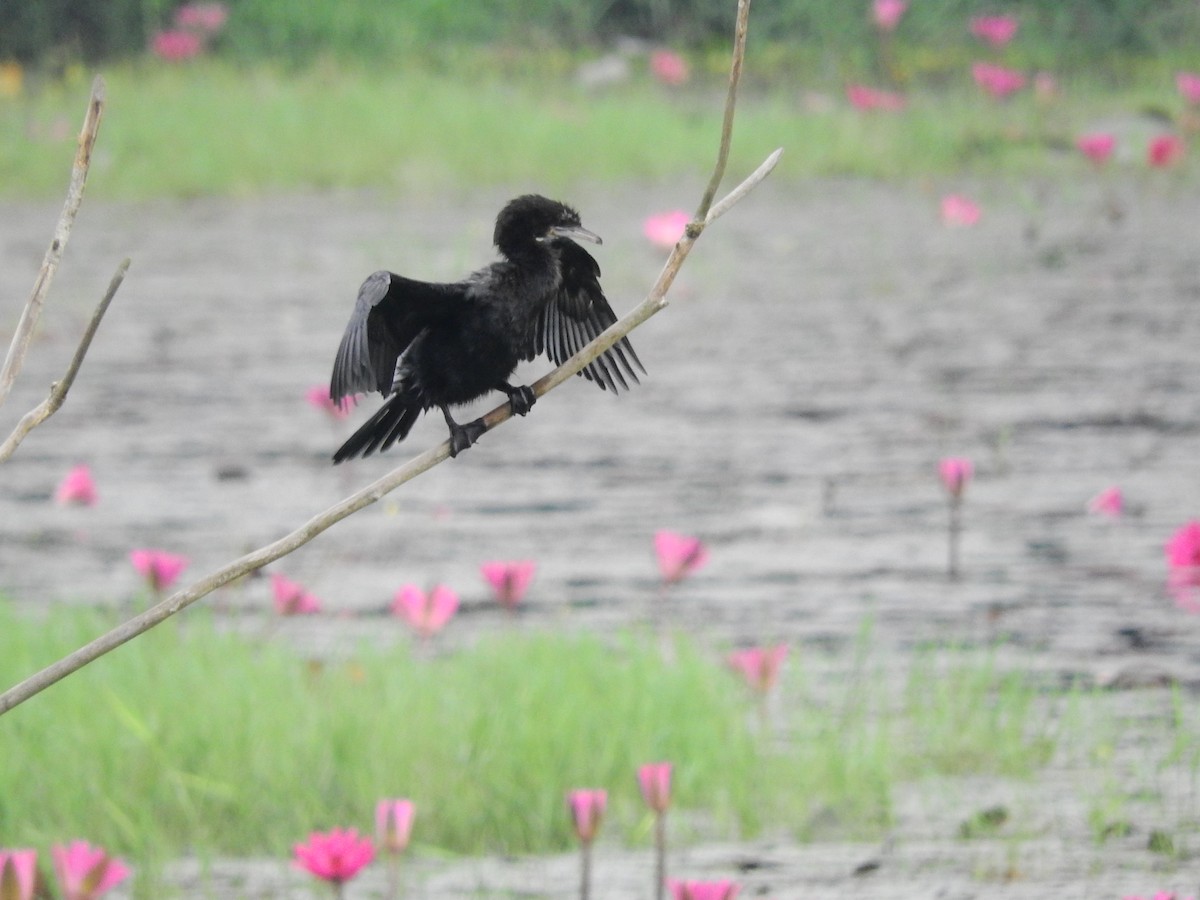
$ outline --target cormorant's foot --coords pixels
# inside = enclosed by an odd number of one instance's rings
[[[480,418],[464,425],[451,427],[449,453],[452,458],[456,457],[458,453],[474,445],[477,441],[486,431],[486,427]]]
[[[517,415],[523,416],[527,415],[536,401],[536,397],[531,387],[527,386],[521,386],[516,388],[512,388],[507,391],[512,412]]]

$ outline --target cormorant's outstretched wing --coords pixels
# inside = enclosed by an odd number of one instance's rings
[[[553,243],[559,257],[562,278],[560,288],[540,314],[535,330],[534,345],[526,358],[530,359],[538,353],[545,352],[556,365],[562,364],[617,320],[599,284],[600,269],[594,258],[574,241],[559,239]],[[630,388],[626,376],[635,383],[639,381],[634,366],[644,374],[645,370],[627,338],[623,338],[578,373],[603,388],[617,392],[619,388]]]
[[[354,393],[377,391],[386,395],[391,389],[398,358],[422,329],[434,321],[452,313],[463,302],[464,288],[457,284],[435,284],[413,280],[382,270],[369,275],[360,288],[355,306],[336,355],[331,381],[330,396],[335,402]]]

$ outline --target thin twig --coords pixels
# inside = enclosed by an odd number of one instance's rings
[[[62,405],[75,379],[101,321],[124,278],[130,263],[128,257],[119,266],[111,280],[107,290],[92,316],[63,378],[52,384],[49,396],[36,407],[25,414],[9,436],[0,446],[0,463],[11,457],[23,439],[36,427],[56,412]]]
[[[93,82],[88,108],[81,131],[66,200],[30,297],[21,315],[0,374],[0,407],[4,404],[21,369],[49,287],[63,255],[76,215],[80,206],[106,97],[105,83],[100,75]]]
[[[291,533],[228,564],[185,589],[181,590],[4,692],[0,697],[0,716],[70,674],[172,616],[216,589],[296,550],[339,521],[369,505],[449,457],[449,443],[447,439],[316,516]],[[564,382],[644,321],[668,305],[665,296],[702,229],[729,209],[772,171],[781,153],[778,149],[728,196],[705,213],[705,220],[693,224],[675,247],[647,297],[637,307],[552,372],[531,386],[538,397]],[[483,417],[488,430],[511,417],[511,405],[506,402]],[[744,26],[742,22],[734,50],[736,57],[731,82],[741,70],[740,56],[744,53]],[[733,89],[727,101],[726,122],[732,123],[731,105],[737,100]],[[748,12],[749,0],[739,0],[739,23],[744,9]],[[723,168],[723,156],[718,163]]]
[[[694,219],[698,221],[705,220],[712,202],[723,179],[731,144],[736,100],[745,52],[745,46],[748,29],[748,22],[751,0],[739,0],[735,26],[734,46],[717,161]]]
[[[222,586],[296,550],[339,521],[380,499],[391,491],[449,457],[449,441],[428,450],[314,517],[291,533],[228,564],[183,590],[177,592],[0,695],[0,715],[64,677],[179,612]]]
[[[773,170],[778,163],[784,148],[776,148],[755,171],[733,190],[712,207],[708,212],[705,219],[705,226],[709,225],[724,214],[747,194]]]

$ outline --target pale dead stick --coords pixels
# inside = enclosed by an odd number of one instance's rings
[[[94,81],[87,111],[80,135],[66,199],[31,295],[23,310],[3,365],[0,369],[0,407],[4,404],[21,369],[49,288],[61,260],[81,203],[105,102],[105,84],[102,77],[97,76]]]
[[[67,369],[62,379],[52,384],[48,397],[21,418],[12,432],[0,446],[0,463],[11,457],[23,439],[36,427],[56,412],[64,402],[79,370],[101,321],[124,278],[131,261],[127,257],[118,267],[105,294],[95,310]]]

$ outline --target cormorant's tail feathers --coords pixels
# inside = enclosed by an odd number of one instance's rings
[[[365,458],[378,450],[383,452],[407,435],[424,409],[423,405],[402,394],[395,394],[334,453],[333,460],[334,464],[360,456]]]

